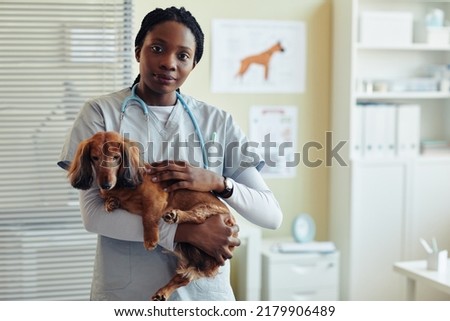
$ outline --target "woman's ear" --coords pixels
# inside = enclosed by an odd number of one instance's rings
[[[140,61],[141,47],[136,47],[135,50],[135,57],[137,62],[139,63]]]

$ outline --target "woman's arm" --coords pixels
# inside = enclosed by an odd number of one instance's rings
[[[80,207],[84,226],[87,231],[112,238],[129,241],[143,242],[143,226],[141,216],[132,214],[122,209],[117,209],[110,213],[105,211],[103,199],[99,198],[99,191],[95,188],[80,191]],[[174,250],[174,245],[173,240],[177,228],[176,224],[168,224],[162,220],[159,221],[159,240],[158,244],[169,250]]]
[[[236,178],[232,195],[223,200],[229,205],[235,209],[238,213],[251,222],[265,228],[276,229],[282,224],[282,213],[278,203],[259,172],[253,166],[242,171]],[[198,191],[211,191],[220,192],[224,190],[223,179],[220,175],[204,169],[191,166],[187,163],[181,162],[166,162],[164,167],[160,163],[156,163],[152,168],[148,169],[148,173],[152,176],[155,182],[168,182],[175,180],[176,182],[167,187],[167,191],[173,191],[179,189],[186,189]]]
[[[276,229],[282,224],[282,213],[276,200],[259,173],[255,168],[247,168],[236,179],[232,196],[224,200],[248,220],[262,227]],[[223,223],[224,218],[218,215],[214,215],[201,224],[179,224],[175,237],[175,242],[186,242],[194,245],[214,257],[222,264],[232,256],[228,246],[237,246],[241,242],[231,235],[239,229],[236,225],[232,230]],[[157,165],[147,170],[155,181],[166,183],[172,180],[177,180],[171,185],[167,186],[167,191],[173,191],[179,189],[187,189],[201,191],[214,191],[219,192],[223,191],[223,178],[213,172],[191,166],[186,163],[181,165],[170,161],[163,166]]]
[[[233,193],[229,198],[224,199],[226,203],[236,210],[238,213],[251,222],[259,226],[270,229],[275,229],[279,228],[282,222],[283,215],[279,205],[273,194],[266,184],[261,175],[254,167],[250,167],[242,172],[235,180]]]
[[[216,258],[220,264],[224,264],[225,260],[231,258],[232,256],[229,246],[239,246],[240,240],[232,235],[238,232],[238,226],[230,227],[224,223],[226,216],[222,215],[214,215],[203,224],[169,224],[161,220],[159,224],[160,238],[158,244],[167,249],[173,251],[175,242],[186,242],[198,247],[210,255]],[[103,200],[98,195],[98,189],[92,189],[84,191],[80,191],[80,204],[82,217],[84,225],[87,231],[109,237],[121,240],[143,242],[143,229],[142,218],[138,215],[134,215],[122,209],[117,209],[110,213],[104,210]]]

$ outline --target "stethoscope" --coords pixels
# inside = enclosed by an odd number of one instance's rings
[[[201,131],[197,121],[191,110],[177,90],[176,92],[176,96],[179,101],[190,118],[194,127],[195,132],[199,139],[202,151],[203,165],[204,169],[208,169],[208,159],[204,139]],[[125,115],[126,110],[130,104],[135,101],[142,110],[145,116],[147,122],[150,120],[149,109],[147,105],[141,98],[136,95],[136,91],[137,83],[131,89],[131,94],[127,97],[124,100],[121,107],[120,121],[121,123]],[[149,135],[148,123],[147,125],[147,133]],[[149,141],[151,140],[148,136]]]

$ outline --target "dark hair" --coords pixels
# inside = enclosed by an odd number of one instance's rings
[[[141,47],[143,44],[147,33],[152,30],[154,26],[167,21],[175,21],[183,24],[190,29],[194,36],[195,37],[196,47],[194,58],[194,64],[197,64],[200,60],[203,54],[204,44],[204,35],[200,26],[193,15],[183,7],[177,8],[173,6],[165,9],[157,8],[147,14],[142,21],[140,29],[135,38],[135,47]],[[139,82],[140,78],[139,74],[133,84],[133,85]]]

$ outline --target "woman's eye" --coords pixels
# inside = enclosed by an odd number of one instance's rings
[[[180,54],[179,53],[179,58],[180,60],[185,61],[189,59],[190,57],[188,54],[184,53]]]
[[[95,156],[93,156],[91,157],[92,161],[94,161],[95,162],[99,160],[99,157]]]
[[[151,46],[151,50],[156,53],[161,53],[162,51],[162,47],[156,45],[152,45],[154,46]]]

